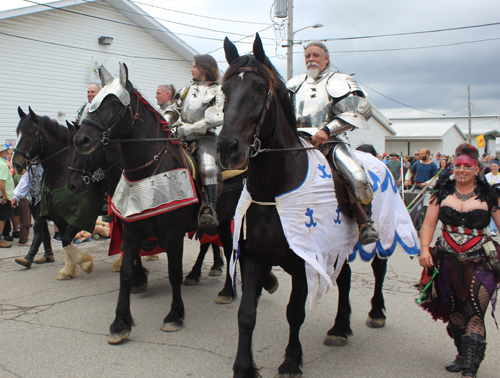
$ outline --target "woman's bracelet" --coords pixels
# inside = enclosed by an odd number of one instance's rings
[[[430,245],[422,245],[421,248],[426,247],[430,247]]]

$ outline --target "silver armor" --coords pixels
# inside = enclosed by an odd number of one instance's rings
[[[101,79],[103,86],[102,90],[95,96],[90,105],[89,112],[90,113],[98,109],[102,101],[107,95],[111,94],[116,96],[124,106],[128,106],[130,103],[130,95],[126,88],[127,73],[125,67],[120,63],[120,78],[114,78],[102,65],[101,69]]]
[[[334,149],[332,156],[334,164],[341,175],[354,198],[364,204],[369,203],[373,194],[370,184],[362,167],[352,152],[345,132],[358,128],[369,129],[367,121],[371,116],[371,104],[362,97],[357,96],[357,92],[365,96],[363,91],[351,76],[337,72],[332,72],[327,68],[315,79],[309,78],[306,74],[298,75],[287,82],[288,89],[293,93],[297,123],[297,128],[316,128],[320,129],[327,127],[331,138],[335,136],[335,140],[340,142]]]
[[[218,83],[197,82],[192,84],[188,89],[186,88],[181,89],[175,97],[176,99],[177,112],[180,113],[180,119],[173,125],[177,127],[177,132],[178,136],[186,139],[186,141],[197,141],[197,148],[195,153],[199,166],[200,174],[202,178],[203,185],[217,185],[216,144],[216,136],[213,129],[223,124],[223,112],[224,96]],[[167,117],[175,114],[172,107],[172,111],[167,111]]]

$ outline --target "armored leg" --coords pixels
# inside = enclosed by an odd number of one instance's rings
[[[329,157],[342,178],[351,196],[351,206],[359,228],[359,240],[362,245],[366,245],[381,240],[373,225],[374,221],[370,219],[371,207],[371,201],[373,197],[373,192],[365,172],[349,146],[344,143],[337,143]]]
[[[205,136],[198,140],[198,148],[196,152],[199,165],[200,176],[201,176],[203,186],[207,192],[209,203],[208,207],[200,209],[198,221],[200,227],[205,228],[217,227],[219,223],[218,222],[216,211],[218,185],[217,180],[216,147],[215,142],[217,137]]]

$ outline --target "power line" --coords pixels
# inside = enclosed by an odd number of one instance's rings
[[[446,44],[426,46],[415,47],[397,48],[393,48],[374,50],[345,50],[333,51],[334,54],[341,53],[353,53],[376,52],[399,51],[410,50],[427,49],[431,48],[452,46],[464,44],[468,44],[484,42],[498,40],[500,40],[500,36],[499,38],[494,38],[486,39],[471,41],[465,41]],[[302,54],[302,52],[294,52],[294,54]]]
[[[319,39],[319,41],[324,41],[322,42],[331,41],[354,40],[361,39],[379,38],[386,37],[398,36],[413,35],[442,32],[460,30],[493,26],[500,25],[500,21],[495,23],[492,23],[476,25],[457,27],[451,28],[430,30],[424,31],[408,32],[389,34],[384,34],[367,36],[347,37],[337,38]],[[314,40],[305,40],[302,42],[309,42]]]
[[[116,20],[109,19],[104,17],[96,16],[88,14],[67,9],[63,8],[56,7],[48,4],[44,4],[31,0],[24,0],[24,1],[54,9],[91,18],[123,25],[135,27],[146,30],[158,31],[158,28],[153,28],[145,27],[135,24],[128,23]],[[223,42],[223,39],[206,37],[186,34],[180,33],[175,33],[175,35],[187,36],[188,37],[218,41]],[[243,43],[252,43],[250,42],[240,42]],[[232,34],[231,32],[226,34]],[[266,45],[271,45],[270,43]]]
[[[248,21],[243,21],[226,19],[207,16],[190,13],[186,12],[162,7],[140,2],[135,0],[130,0],[134,3],[143,5],[155,8],[173,12],[184,14],[186,15],[199,17],[204,18],[213,19],[221,21],[231,22],[238,23],[254,24],[261,25],[269,25],[268,23],[264,23]]]
[[[143,14],[142,16],[153,19],[171,23],[183,26],[199,29],[218,33],[235,35],[238,36],[246,36],[243,34],[237,33],[224,31],[197,26],[183,23],[162,18],[152,16],[148,14]],[[91,4],[93,5],[97,5],[103,7],[115,9],[124,12],[135,14],[137,14],[137,12],[131,11],[124,9],[112,6],[108,4]],[[271,38],[269,38],[263,37],[263,39],[269,39],[275,41]]]

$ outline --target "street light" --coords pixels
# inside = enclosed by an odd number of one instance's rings
[[[282,47],[287,47],[287,80],[291,79],[293,75],[293,49],[294,41],[293,43],[294,35],[298,32],[308,28],[320,28],[324,26],[318,23],[318,24],[307,26],[297,30],[293,33],[293,7],[290,0],[290,3],[288,9],[288,24],[287,37],[288,37],[286,45],[282,45]]]

